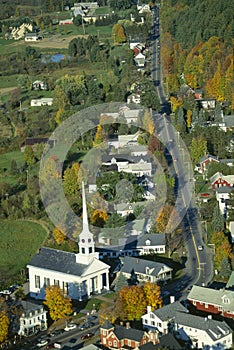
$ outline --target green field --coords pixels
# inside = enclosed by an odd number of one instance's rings
[[[0,231],[1,235],[0,246],[0,288],[2,289],[9,282],[14,280],[14,277],[18,275],[25,268],[27,264],[46,238],[47,234],[43,227],[39,224],[33,222],[27,221],[0,221],[1,227]]]
[[[24,153],[20,151],[15,151],[7,153],[3,154],[0,154],[0,182],[6,182],[13,185],[17,183],[19,179],[19,175],[17,174],[12,174],[11,171],[11,164],[12,160],[15,160],[18,168],[24,165]]]

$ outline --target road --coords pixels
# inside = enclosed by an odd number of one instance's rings
[[[159,8],[155,6],[153,17],[152,32],[151,38],[152,42],[152,59],[151,74],[152,80],[155,86],[156,92],[162,106],[160,113],[153,111],[154,120],[158,137],[165,146],[165,152],[171,176],[175,177],[176,183],[175,189],[176,199],[175,208],[178,214],[175,220],[175,226],[181,221],[184,243],[187,254],[187,259],[184,271],[184,275],[180,281],[172,285],[164,288],[172,292],[176,292],[176,296],[184,298],[188,294],[188,289],[193,285],[206,285],[211,281],[213,274],[212,251],[204,245],[202,234],[201,225],[198,219],[198,212],[194,195],[194,185],[192,164],[189,153],[186,146],[180,136],[179,132],[174,129],[170,121],[170,106],[166,99],[161,82],[162,78],[160,52],[161,48],[160,33],[160,27]],[[203,250],[198,250],[198,246],[203,246]]]

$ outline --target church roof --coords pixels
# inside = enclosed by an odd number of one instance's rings
[[[81,262],[76,262],[77,257],[75,253],[72,253],[50,248],[42,247],[36,255],[32,259],[27,266],[33,266],[39,268],[45,269],[62,273],[71,275],[80,276],[85,275],[90,268],[95,264],[95,271],[98,267],[99,269],[106,268],[108,265],[101,261],[97,259],[92,259],[89,265],[82,263],[82,258],[80,256]]]

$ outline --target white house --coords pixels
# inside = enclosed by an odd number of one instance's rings
[[[39,33],[27,33],[25,36],[25,41],[28,42],[34,42],[42,39],[42,37],[37,34]]]
[[[230,198],[230,194],[233,190],[234,191],[233,187],[225,186],[223,187],[216,188],[216,198],[219,204],[219,207],[222,215],[226,214],[225,213],[226,204],[226,200]]]
[[[83,213],[83,228],[81,233],[79,236],[79,253],[77,254],[49,248],[42,247],[28,264],[29,276],[29,289],[31,297],[41,299],[45,299],[45,288],[49,285],[58,285],[63,291],[64,295],[67,295],[73,299],[77,299],[82,300],[83,297],[88,296],[95,292],[101,293],[102,290],[109,290],[109,270],[110,266],[99,260],[99,254],[95,250],[93,235],[89,230],[85,194],[84,183],[82,183]]]
[[[149,305],[147,308],[147,312],[146,314],[142,316],[142,324],[144,329],[151,330],[157,330],[162,334],[167,334],[168,332],[168,327],[174,317],[176,312],[178,311],[182,313],[186,313],[189,311],[178,301],[176,301],[162,307],[162,308],[152,311],[151,307]]]
[[[39,106],[51,106],[53,103],[53,98],[42,98],[40,99],[32,99],[30,103],[30,104],[32,107]]]
[[[133,123],[137,124],[138,122],[139,115],[141,111],[141,110],[136,109],[134,110],[128,109],[130,110],[125,110],[123,113],[123,117],[124,117],[128,125],[129,124],[135,124]]]
[[[18,334],[21,336],[29,336],[35,334],[36,331],[42,331],[47,329],[47,315],[46,317],[47,312],[44,308],[43,305],[39,305],[28,301],[19,301],[21,302],[17,302],[17,307],[21,307],[22,309],[22,313],[19,320],[19,327]]]
[[[142,103],[141,102],[141,99],[140,94],[134,93],[130,94],[127,98],[127,104],[133,103],[138,104]]]
[[[145,66],[145,58],[146,56],[141,53],[139,53],[139,54],[135,56],[134,60],[137,67],[141,68]]]
[[[166,281],[172,279],[172,273],[173,269],[164,264],[158,262],[146,260],[141,258],[126,256],[121,259],[122,264],[121,271],[126,278],[136,278],[140,282],[145,282],[149,281],[153,283],[160,281]]]
[[[184,340],[189,338],[192,342],[195,348],[204,349],[231,349],[232,345],[232,330],[225,321],[221,321],[213,320],[211,316],[205,317],[206,318],[186,313],[176,312],[174,321],[175,325],[175,329],[178,335]]]

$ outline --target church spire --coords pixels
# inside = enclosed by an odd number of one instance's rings
[[[86,256],[87,258],[92,256],[95,252],[94,245],[93,234],[90,232],[89,227],[88,221],[87,208],[85,191],[84,182],[82,182],[82,200],[83,210],[82,227],[82,231],[79,236],[79,256]]]

